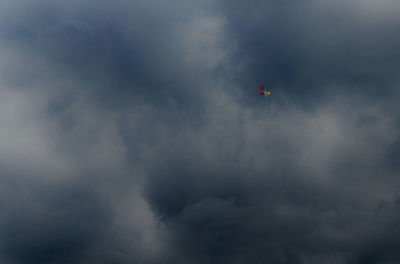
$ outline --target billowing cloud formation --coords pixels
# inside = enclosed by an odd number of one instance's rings
[[[89,1],[4,1],[0,2],[0,175],[0,262],[7,264],[42,263],[310,263],[398,263],[400,259],[400,234],[397,228],[400,222],[400,162],[399,69],[400,61],[398,33],[400,4],[389,0],[379,2],[366,0],[344,1],[201,1]],[[258,87],[261,83],[272,91],[272,96],[265,100],[258,97]]]

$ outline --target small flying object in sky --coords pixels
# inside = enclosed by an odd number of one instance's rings
[[[266,97],[271,95],[271,92],[269,91],[264,91],[264,87],[262,86],[260,86],[260,91],[261,89],[260,94],[260,95]]]

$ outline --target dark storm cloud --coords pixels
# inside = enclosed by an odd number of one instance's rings
[[[399,263],[399,163],[398,50],[399,5],[394,1],[325,1],[207,1],[203,2],[159,1],[70,1],[66,3],[50,1],[0,1],[0,86],[0,206],[0,261],[7,264],[40,263],[383,263]],[[273,90],[273,96],[260,102],[256,96],[260,83]]]
[[[386,1],[378,3],[374,1],[319,1],[305,0],[294,3],[289,1],[255,1],[245,4],[241,1],[220,1],[223,10],[229,22],[229,33],[239,46],[237,57],[235,61],[241,65],[238,80],[246,84],[254,81],[289,92],[305,101],[309,101],[310,96],[319,95],[326,85],[335,85],[337,89],[348,91],[358,90],[368,93],[375,97],[386,96],[391,90],[393,82],[398,80],[399,59],[400,55],[397,48],[400,40],[396,31],[399,25],[398,15],[399,5],[394,1]]]
[[[25,179],[25,183],[15,183],[19,185],[28,184],[34,185],[24,191],[17,188],[2,194],[3,199],[18,197],[18,199],[8,200],[13,205],[8,205],[3,201],[2,234],[3,245],[2,253],[6,259],[13,259],[22,263],[69,263],[79,260],[89,244],[95,240],[101,238],[102,230],[106,230],[109,214],[109,210],[101,201],[98,196],[93,195],[88,187],[40,186]]]
[[[160,1],[149,3],[138,1],[130,3],[122,1],[111,4],[99,1],[94,8],[90,1],[65,3],[52,3],[43,1],[33,5],[28,3],[26,8],[21,5],[19,13],[5,14],[10,18],[4,22],[2,34],[10,45],[17,45],[28,52],[37,54],[44,60],[66,74],[65,78],[77,80],[84,90],[90,89],[90,96],[95,96],[102,104],[119,105],[138,97],[161,105],[171,100],[187,105],[190,97],[196,96],[200,100],[202,80],[195,70],[191,71],[184,68],[197,66],[185,63],[185,53],[192,52],[182,48],[182,44],[185,40],[185,26],[198,16],[196,6],[189,2],[185,4],[176,1],[167,3]],[[17,4],[10,4],[18,12]],[[14,76],[15,81],[20,81],[20,76]],[[189,91],[182,87],[192,87]]]
[[[247,125],[245,131],[247,142],[243,142],[236,152],[231,152],[231,145],[234,140],[229,134],[231,124],[225,122],[224,138],[220,138],[207,129],[198,134],[197,140],[186,153],[186,158],[176,158],[181,162],[168,170],[156,161],[152,162],[159,170],[154,173],[148,186],[149,199],[165,221],[181,238],[181,255],[190,254],[200,263],[262,262],[267,261],[282,263],[312,263],[316,262],[347,263],[368,259],[370,250],[375,250],[376,259],[382,260],[396,253],[396,235],[389,234],[398,220],[396,208],[398,180],[391,170],[379,165],[380,152],[385,153],[387,149],[379,150],[380,144],[366,143],[375,132],[363,130],[355,126],[356,116],[349,121],[335,120],[338,116],[330,117],[331,109],[319,117],[292,116],[287,120],[270,120],[271,128],[259,124]],[[206,137],[211,142],[206,147],[202,145]],[[380,135],[372,137],[376,141],[384,140]],[[382,249],[376,239],[386,242]],[[293,122],[297,122],[296,130],[292,132]],[[366,139],[358,138],[366,133]],[[383,144],[390,147],[389,140]],[[202,149],[201,155],[195,150]]]

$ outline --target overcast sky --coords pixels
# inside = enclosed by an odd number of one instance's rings
[[[400,264],[400,2],[396,0],[248,0],[131,0],[69,0],[0,0],[0,263],[5,264],[245,264],[249,263],[316,264]],[[266,99],[259,96],[260,84],[273,93]]]

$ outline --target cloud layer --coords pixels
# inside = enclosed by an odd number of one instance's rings
[[[0,218],[0,261],[5,264],[44,263],[274,263],[302,264],[321,263],[398,263],[400,259],[400,213],[400,124],[399,93],[400,39],[398,35],[400,3],[388,0],[378,2],[367,0],[341,1],[211,1],[100,1],[2,1],[0,5]],[[258,85],[263,85],[273,92],[266,101],[258,97]]]

